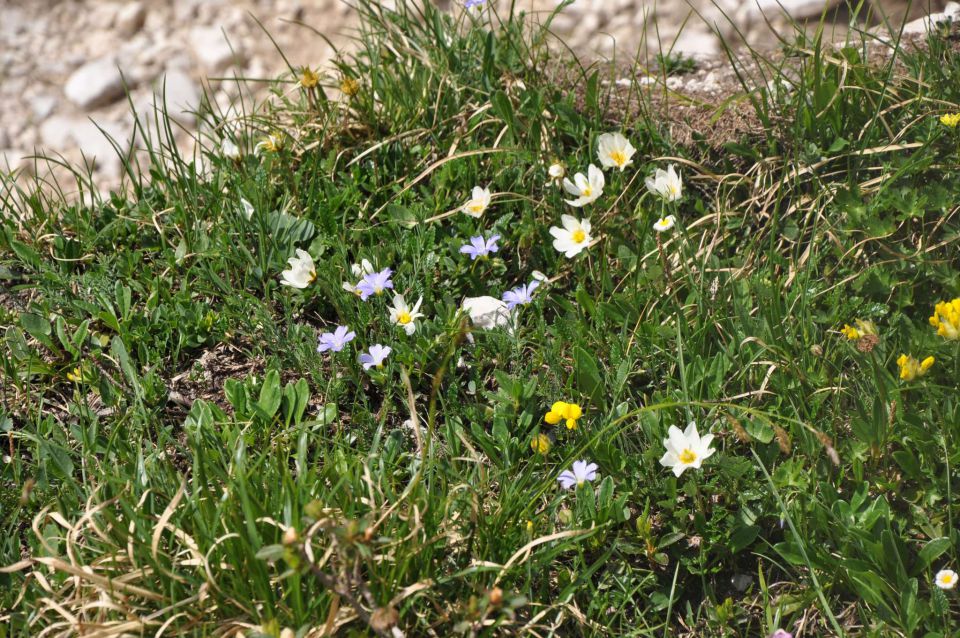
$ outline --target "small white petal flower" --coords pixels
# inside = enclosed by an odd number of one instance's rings
[[[556,250],[563,253],[568,258],[573,258],[588,246],[592,240],[591,231],[591,222],[587,219],[578,220],[574,217],[569,215],[562,215],[561,220],[563,228],[553,227],[549,229],[550,234],[554,237],[553,246]]]
[[[654,230],[658,232],[664,232],[669,230],[673,228],[676,220],[674,215],[669,215],[662,218],[655,222],[653,226]]]
[[[394,296],[393,306],[390,310],[390,321],[395,325],[402,327],[407,335],[411,335],[415,333],[416,329],[416,320],[425,316],[419,311],[422,301],[422,295],[417,301],[415,305],[411,308],[407,303],[402,295],[399,294]]]
[[[351,271],[354,277],[361,278],[366,275],[376,272],[375,268],[370,261],[366,259],[362,259],[360,263],[355,263],[351,265]]]
[[[475,186],[472,191],[471,198],[460,208],[464,213],[472,217],[478,218],[482,216],[489,206],[491,202],[491,193],[489,188],[484,188],[479,186]]]
[[[957,584],[960,577],[955,571],[948,569],[943,569],[938,572],[935,577],[935,582],[937,587],[943,590],[949,590],[954,588]]]
[[[677,478],[688,468],[699,469],[705,459],[715,453],[715,449],[709,448],[714,437],[711,433],[701,438],[694,422],[690,422],[683,432],[675,426],[670,426],[667,439],[662,440],[667,451],[660,460],[661,465],[671,468]]]
[[[665,201],[672,202],[680,199],[682,195],[682,181],[671,163],[666,171],[662,169],[657,169],[653,178],[647,176],[645,183],[648,190],[664,199]]]
[[[317,276],[313,259],[307,252],[301,249],[296,249],[296,257],[291,257],[288,261],[290,268],[281,272],[281,284],[301,289],[303,289],[307,287],[316,280]]]
[[[548,166],[547,172],[550,179],[549,182],[559,184],[564,177],[566,172],[565,166],[560,161],[554,161]]]
[[[598,141],[598,158],[602,166],[606,168],[617,168],[622,171],[626,166],[632,164],[632,158],[636,151],[630,142],[621,133],[607,133],[599,136]]]
[[[605,185],[605,179],[601,170],[591,163],[588,168],[588,174],[577,173],[572,181],[566,178],[563,179],[563,187],[568,193],[576,198],[572,200],[565,200],[567,204],[576,207],[580,207],[593,202],[601,196]]]
[[[247,200],[245,198],[241,198],[240,200],[244,215],[247,220],[251,219],[254,212],[254,208],[252,204]]]
[[[462,310],[467,313],[474,327],[482,329],[491,329],[501,326],[508,326],[510,321],[510,314],[506,303],[499,299],[489,296],[465,298],[462,304]]]
[[[549,283],[549,277],[541,271],[535,270],[531,274],[532,278],[537,281],[545,283]]]
[[[220,145],[220,152],[223,157],[233,160],[238,160],[243,156],[240,149],[231,139],[224,139]]]

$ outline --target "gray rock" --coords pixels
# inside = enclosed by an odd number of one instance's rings
[[[54,151],[61,152],[65,150],[72,144],[74,140],[72,131],[79,126],[83,125],[86,120],[77,117],[61,116],[55,116],[44,121],[40,128],[40,138],[43,145]]]
[[[133,2],[122,5],[114,17],[114,26],[118,35],[125,37],[129,37],[137,33],[143,27],[146,17],[146,9],[141,2]]]
[[[5,148],[0,150],[0,173],[18,173],[32,175],[34,166],[33,161],[27,157],[30,154],[20,149],[13,149]]]
[[[178,69],[170,69],[159,78],[155,87],[156,102],[158,106],[166,105],[167,111],[171,118],[182,124],[192,123],[195,119],[194,113],[199,106],[201,93],[198,84],[189,75]]]
[[[231,44],[227,42],[226,37],[218,27],[194,27],[190,32],[189,39],[191,47],[195,56],[204,66],[209,71],[220,71],[234,64],[242,63],[239,48],[235,50],[231,49]],[[234,42],[233,47],[239,47],[239,42]]]
[[[64,90],[67,97],[78,106],[84,109],[90,109],[112,103],[124,94],[123,79],[114,59],[110,55],[85,64],[71,74],[65,86]]]
[[[57,105],[57,97],[48,94],[46,95],[40,95],[33,98],[30,103],[31,110],[35,121],[45,120],[55,109]]]
[[[0,129],[0,148],[7,148],[10,144],[10,136],[6,129]]]

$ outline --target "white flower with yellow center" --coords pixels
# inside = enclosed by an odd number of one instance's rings
[[[565,200],[567,204],[576,207],[580,207],[593,202],[601,196],[605,183],[605,179],[601,170],[594,165],[589,165],[587,175],[581,173],[577,173],[572,181],[566,178],[563,179],[563,187],[568,193],[576,198],[572,200]]]
[[[953,589],[957,584],[960,577],[954,570],[944,569],[938,572],[935,577],[935,582],[938,588],[945,590]]]
[[[301,249],[296,249],[296,257],[291,257],[288,261],[290,268],[281,272],[281,284],[301,289],[306,288],[316,280],[317,275],[313,259],[307,252]]]
[[[390,310],[390,320],[392,324],[402,327],[408,336],[414,334],[416,330],[416,320],[425,316],[419,312],[422,301],[422,295],[417,301],[412,308],[407,303],[402,294],[397,294],[393,300],[393,306]]]
[[[673,228],[676,220],[674,215],[669,215],[659,219],[653,226],[654,230],[659,233],[667,231]]]
[[[565,175],[565,168],[563,164],[558,161],[553,161],[549,166],[547,171],[551,181],[559,182]]]
[[[360,263],[355,263],[351,265],[351,271],[354,278],[359,279],[376,272],[375,268],[370,261],[366,259],[362,259]],[[343,282],[342,287],[345,290],[359,296],[361,294],[356,284],[353,284],[349,282]]]
[[[556,250],[563,253],[568,258],[573,258],[588,246],[592,240],[591,231],[591,222],[587,219],[578,220],[570,215],[562,215],[561,222],[563,228],[553,227],[549,229],[550,234],[554,237],[553,246]]]
[[[617,168],[622,171],[626,166],[632,164],[632,158],[636,150],[628,140],[621,133],[607,133],[599,136],[598,141],[598,158],[602,166],[606,168]]]
[[[490,205],[492,197],[489,188],[484,188],[476,185],[472,190],[471,197],[461,208],[464,213],[472,217],[477,218],[481,217]]]
[[[667,438],[663,440],[666,451],[659,464],[672,469],[673,473],[678,477],[688,468],[700,468],[704,460],[712,455],[716,450],[709,447],[714,437],[711,433],[701,438],[694,422],[690,422],[684,432],[675,426],[670,426]]]
[[[682,195],[682,180],[671,163],[666,171],[662,169],[657,169],[653,178],[647,177],[645,181],[646,186],[649,191],[659,196],[669,203],[680,199]]]

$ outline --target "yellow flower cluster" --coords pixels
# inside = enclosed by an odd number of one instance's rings
[[[933,327],[937,329],[937,334],[949,340],[956,340],[960,339],[960,298],[956,298],[949,302],[943,301],[936,304],[934,314],[929,318],[929,322]]]
[[[357,95],[360,90],[360,85],[358,81],[348,76],[344,76],[341,81],[340,86],[340,91],[345,95],[349,97]]]
[[[545,434],[540,433],[534,437],[531,442],[531,447],[535,453],[546,455],[550,450],[552,446],[551,438]]]
[[[932,356],[927,356],[922,362],[911,356],[902,353],[897,360],[897,364],[900,369],[900,379],[904,381],[912,381],[925,375],[930,368],[934,365],[936,359]]]
[[[842,334],[852,341],[858,340],[865,336],[870,335],[876,336],[878,334],[876,326],[872,321],[868,321],[857,319],[855,321],[856,327],[852,327],[847,324],[840,330]]]
[[[956,128],[960,123],[960,112],[955,113],[945,114],[940,117],[940,122],[944,125],[950,128]]]
[[[582,409],[578,404],[572,403],[568,403],[561,401],[557,401],[551,407],[550,411],[545,414],[544,421],[549,424],[554,425],[564,420],[568,429],[575,429],[577,426],[577,421],[582,415]]]
[[[318,86],[320,79],[318,74],[308,67],[304,67],[301,72],[299,83],[302,88],[307,89],[312,89]]]

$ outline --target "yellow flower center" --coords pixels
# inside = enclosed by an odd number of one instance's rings
[[[668,186],[668,190],[671,195],[678,195],[679,193],[679,189],[677,185],[675,184],[669,184]]]
[[[697,457],[696,453],[690,449],[686,447],[678,456],[679,461],[684,464],[690,464],[696,461]]]
[[[310,284],[316,281],[317,277],[317,275],[316,270],[311,270],[308,279]]]
[[[586,236],[585,232],[581,229],[578,229],[571,234],[572,240],[576,243],[581,243],[585,240]]]
[[[471,212],[476,213],[481,213],[484,209],[484,205],[480,203],[471,203],[468,208]]]
[[[590,197],[592,193],[592,187],[590,186],[585,186],[587,187],[583,188],[581,192],[582,196],[586,197]]]
[[[397,322],[402,325],[409,324],[412,320],[411,314],[407,311],[400,311],[397,316]]]
[[[617,166],[622,167],[626,164],[627,159],[625,153],[616,149],[615,151],[610,152],[609,157]]]

